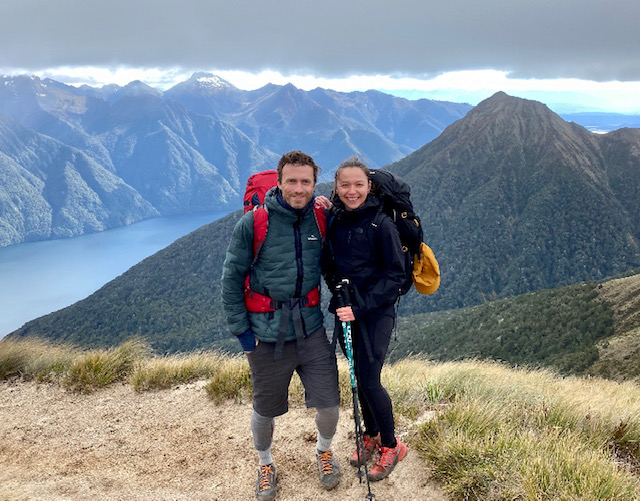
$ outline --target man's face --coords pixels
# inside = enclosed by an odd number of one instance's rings
[[[290,206],[295,209],[303,209],[312,199],[315,186],[314,179],[313,167],[306,165],[285,164],[282,169],[281,181],[278,182],[278,186],[282,193],[284,201]]]

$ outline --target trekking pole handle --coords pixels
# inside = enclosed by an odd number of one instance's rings
[[[352,305],[350,294],[350,281],[348,278],[344,278],[333,288],[336,294],[337,302],[337,307],[340,308]]]

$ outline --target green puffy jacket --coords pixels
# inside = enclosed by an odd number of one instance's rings
[[[268,231],[258,259],[251,273],[250,281],[252,290],[268,296],[277,301],[286,301],[292,298],[303,296],[319,285],[321,274],[320,266],[322,241],[312,207],[299,215],[282,206],[276,198],[276,187],[267,192],[264,204],[269,214]],[[249,328],[260,341],[275,342],[278,336],[281,310],[267,313],[253,313],[247,311],[244,301],[244,281],[250,270],[253,257],[253,212],[248,212],[241,217],[234,229],[224,262],[222,280],[222,296],[225,316],[230,332],[238,337]],[[314,307],[303,307],[301,310],[305,334],[310,334],[323,325],[323,316],[319,305]],[[293,321],[290,317],[286,340],[296,339]]]

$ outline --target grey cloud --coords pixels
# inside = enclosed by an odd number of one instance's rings
[[[544,78],[571,77],[597,80],[640,80],[640,30],[635,26],[640,18],[640,3],[636,0],[574,0],[527,2],[515,0],[450,0],[436,4],[422,0],[327,0],[320,2],[293,0],[252,1],[248,0],[113,0],[107,3],[82,0],[3,0],[0,4],[0,68],[17,67],[35,71],[60,65],[77,65],[240,69],[254,71],[273,69],[285,73],[306,72],[322,76],[339,76],[351,74],[397,73],[409,76],[433,75],[447,71],[473,69],[494,69],[512,71],[516,76]]]

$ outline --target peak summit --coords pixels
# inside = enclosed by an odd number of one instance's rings
[[[499,91],[488,98],[480,102],[476,108],[480,110],[489,111],[493,113],[497,110],[508,108],[511,108],[521,110],[529,108],[535,108],[541,110],[546,109],[549,113],[553,113],[548,107],[541,102],[512,96],[502,91]]]
[[[207,87],[212,89],[225,88],[233,88],[232,84],[220,77],[214,74],[203,72],[197,72],[192,75],[190,79],[191,81],[196,83],[203,87]]]

